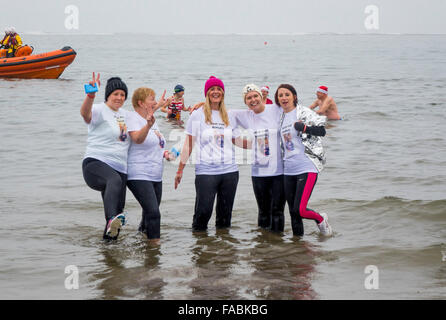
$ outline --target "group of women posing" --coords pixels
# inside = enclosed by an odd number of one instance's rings
[[[179,165],[175,178],[175,190],[180,184],[185,166],[194,149],[196,199],[192,227],[192,231],[203,231],[207,229],[216,197],[216,228],[227,228],[231,226],[232,211],[239,177],[235,156],[235,146],[252,150],[252,183],[258,206],[258,226],[276,232],[284,231],[284,210],[286,201],[289,207],[293,235],[302,236],[304,232],[302,218],[311,219],[316,222],[321,234],[328,236],[332,233],[326,214],[313,211],[306,207],[325,160],[321,137],[325,135],[325,118],[305,107],[299,106],[296,90],[289,84],[280,85],[275,94],[275,104],[265,105],[259,88],[251,83],[243,88],[243,98],[248,110],[227,110],[224,100],[225,90],[223,81],[213,76],[206,81],[204,90],[205,102],[195,106],[185,128],[186,138],[181,152]],[[166,142],[155,121],[154,112],[170,104],[170,99],[165,99],[165,92],[157,103],[154,90],[147,88],[136,89],[132,97],[134,112],[121,109],[128,95],[127,85],[119,78],[109,78],[105,90],[105,103],[93,104],[96,94],[88,93],[81,107],[81,114],[88,127],[87,148],[82,166],[84,178],[88,186],[101,192],[106,220],[103,238],[108,240],[117,238],[126,218],[124,212],[126,186],[130,189],[142,208],[142,217],[139,230],[147,234],[148,239],[158,242],[160,237],[160,215],[159,206],[161,202],[163,161],[172,159],[172,155],[165,149]],[[238,127],[248,129],[253,139],[241,139]],[[90,84],[100,83],[100,79],[94,75]]]

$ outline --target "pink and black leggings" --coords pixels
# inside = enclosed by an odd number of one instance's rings
[[[296,236],[302,236],[304,233],[302,218],[311,219],[319,223],[323,221],[323,217],[313,210],[307,208],[308,203],[317,180],[318,174],[316,173],[303,173],[303,174],[292,176],[285,175],[284,177],[285,195],[289,208],[293,233]]]

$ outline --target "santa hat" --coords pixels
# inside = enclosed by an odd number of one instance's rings
[[[325,86],[320,86],[317,90],[317,92],[322,92],[320,93],[328,94],[328,88]]]
[[[262,88],[259,90],[264,91],[270,92],[268,91],[270,90],[268,86],[265,86],[261,87]]]

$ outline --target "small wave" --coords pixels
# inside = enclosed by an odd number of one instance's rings
[[[443,221],[446,217],[446,199],[434,200],[409,200],[391,196],[386,196],[372,201],[362,200],[330,199],[322,202],[323,204],[329,206],[347,208],[359,212],[376,212],[376,214],[382,214],[386,215],[390,212],[395,216],[400,217],[405,216],[416,219],[435,221]]]
[[[387,117],[385,118],[389,117],[389,114],[379,111],[376,111],[372,112],[365,112],[360,114],[361,116],[372,117]]]

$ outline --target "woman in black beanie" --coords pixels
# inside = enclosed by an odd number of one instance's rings
[[[127,175],[127,155],[130,142],[127,131],[126,120],[128,116],[128,111],[122,108],[128,94],[127,86],[118,76],[108,79],[105,91],[105,102],[94,104],[95,93],[88,93],[80,110],[81,115],[88,126],[87,148],[82,165],[84,180],[90,188],[101,192],[104,208],[106,224],[102,239],[109,240],[116,240],[120,230],[125,223],[125,215],[123,211],[125,203]],[[93,72],[93,78],[90,84],[100,86],[100,73],[96,78]]]

